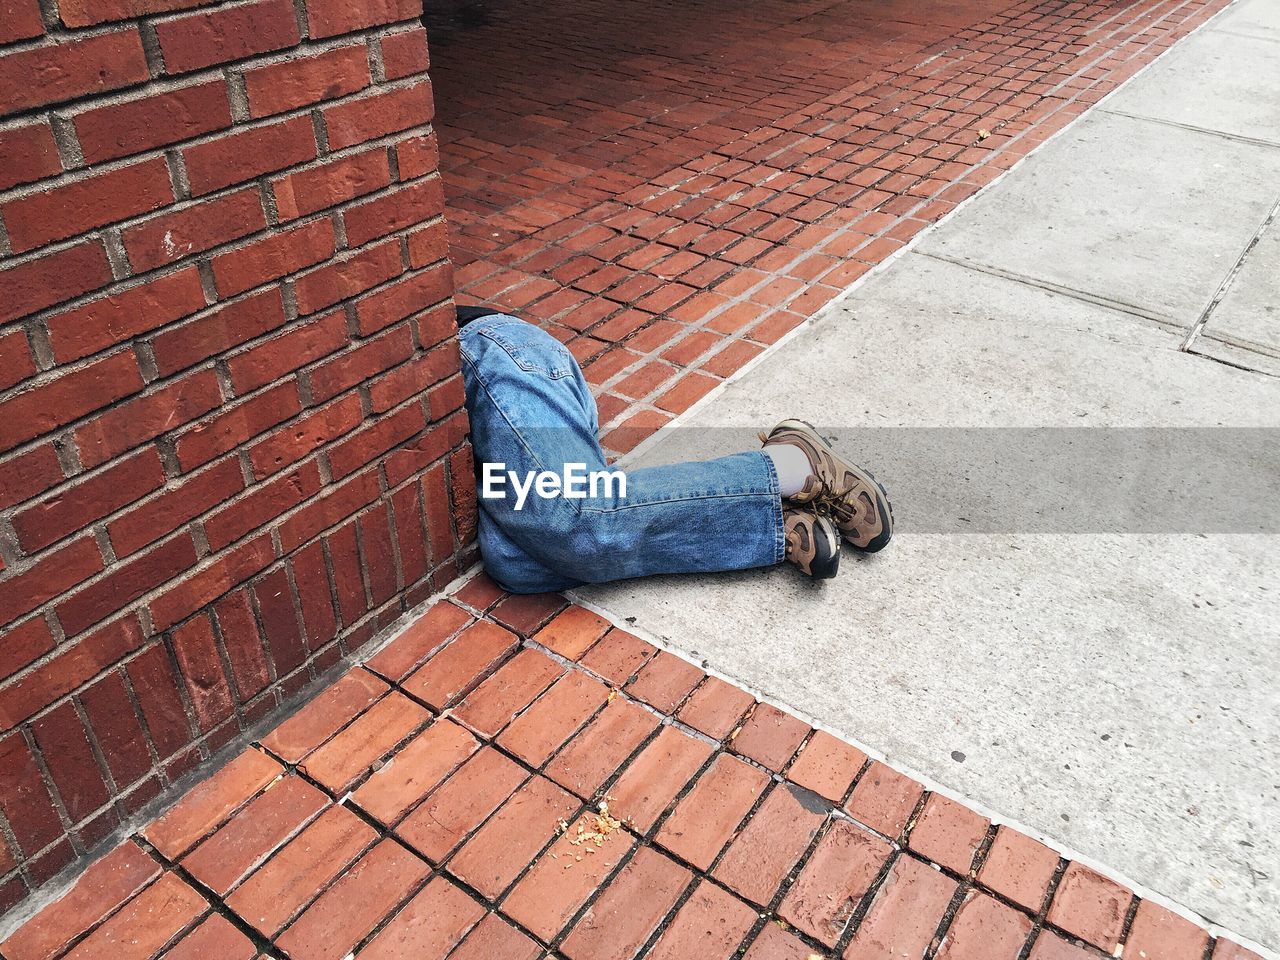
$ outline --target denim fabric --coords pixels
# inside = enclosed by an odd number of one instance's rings
[[[781,562],[785,552],[781,497],[772,460],[755,450],[713,460],[627,471],[626,497],[598,495],[584,499],[542,498],[530,491],[521,511],[514,510],[515,495],[508,484],[505,500],[479,498],[479,543],[488,574],[502,587],[517,594],[561,590],[582,584],[655,574],[745,569]],[[505,314],[475,319],[459,332],[468,411],[479,479],[484,462],[499,463],[523,477],[529,470],[562,473],[566,463],[585,463],[587,471],[608,469],[597,438],[597,408],[577,363],[567,349],[543,330]]]

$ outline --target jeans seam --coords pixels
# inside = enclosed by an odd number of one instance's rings
[[[770,492],[773,498],[773,514],[775,539],[773,564],[779,564],[785,559],[785,527],[783,517],[783,506],[779,480],[777,474],[775,465],[771,457],[761,451],[760,455],[765,464],[769,480]]]

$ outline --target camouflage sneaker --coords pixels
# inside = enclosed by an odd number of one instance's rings
[[[767,434],[759,434],[764,446],[788,442],[804,451],[811,465],[812,474],[802,491],[787,499],[791,504],[809,508],[832,520],[843,536],[854,548],[867,553],[880,551],[892,537],[893,514],[885,490],[868,471],[839,456],[808,423],[793,418],[781,422]]]
[[[840,558],[840,538],[835,526],[830,520],[807,510],[787,508],[784,513],[786,560],[795,565],[805,574],[815,579],[828,579],[834,577],[838,570]]]

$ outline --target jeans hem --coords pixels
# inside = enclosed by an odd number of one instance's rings
[[[765,464],[769,483],[769,491],[773,496],[773,507],[772,514],[775,538],[774,545],[773,564],[781,563],[785,558],[785,527],[783,519],[783,507],[780,484],[773,459],[762,451],[760,455]]]

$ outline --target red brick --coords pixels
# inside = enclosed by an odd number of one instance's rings
[[[816,731],[787,771],[788,779],[838,804],[848,791],[855,778],[865,764],[868,757],[862,751],[823,731]]]
[[[314,450],[352,430],[363,418],[359,396],[349,394],[340,400],[297,419],[252,445],[248,450],[255,478],[264,478],[297,462]]]
[[[262,934],[272,937],[306,906],[321,889],[341,874],[367,848],[378,838],[376,832],[356,815],[342,806],[330,806],[233,892],[226,900],[227,906]]]
[[[707,881],[700,882],[649,953],[645,955],[647,960],[686,960],[692,956],[704,960],[732,960],[737,957],[737,948],[754,923],[757,914],[749,907]]]
[[[600,616],[582,607],[574,605],[562,612],[534,636],[533,640],[569,660],[577,661],[598,640],[610,629],[610,624]]]
[[[205,251],[264,229],[267,225],[258,190],[252,186],[216,197],[200,200],[176,210],[159,214],[122,231],[123,241],[132,266],[139,271],[152,269],[193,254]]]
[[[709,746],[669,726],[664,726],[652,742],[647,745],[609,790],[613,815],[642,832],[647,832],[713,752]]]
[[[1038,912],[1043,904],[1047,890],[1059,863],[1059,854],[1018,831],[1002,825],[998,829],[991,848],[978,875],[979,881],[990,889],[1033,912]]]
[[[69,423],[90,412],[119,400],[142,389],[143,384],[134,353],[126,349],[104,357],[80,368],[65,372],[53,379],[14,395],[0,403],[0,446],[7,449]]]
[[[414,179],[435,172],[439,167],[439,155],[438,142],[434,132],[421,136],[411,137],[396,145],[396,151],[400,176],[404,180]]]
[[[561,678],[530,707],[506,728],[497,741],[506,749],[532,766],[540,766],[608,700],[608,688],[574,670]]]
[[[385,187],[391,180],[386,149],[379,148],[295,172],[274,179],[271,184],[280,220],[287,221],[322,210]],[[361,241],[349,241],[352,246],[358,246]]]
[[[561,945],[561,952],[572,960],[604,960],[608,958],[633,956],[648,939],[677,900],[692,877],[690,872],[647,846],[639,850],[634,857],[609,884]]]
[[[224,895],[260,863],[323,810],[328,802],[324,794],[300,778],[291,775],[276,783],[251,801],[210,837],[183,858],[182,865],[194,878],[220,895]]]
[[[420,312],[425,308],[448,299],[453,292],[452,275],[447,263],[406,277],[362,298],[357,302],[357,318],[361,334],[367,335]]]
[[[991,822],[963,805],[934,792],[928,798],[911,832],[909,843],[910,848],[930,860],[962,875],[968,875],[976,851],[986,837]]]
[[[376,473],[367,472],[336,486],[330,485],[325,494],[314,500],[303,509],[295,513],[279,527],[279,535],[286,551],[291,550],[325,529],[352,515],[361,507],[375,500],[380,493]]]
[[[659,651],[640,671],[637,677],[626,688],[629,695],[646,702],[666,713],[673,713],[675,709],[701,681],[705,675],[701,670],[684,660],[665,651]]]
[[[770,903],[782,882],[797,864],[826,818],[827,809],[811,795],[783,782],[773,790],[730,846],[715,871],[714,876],[749,901],[765,907]]]
[[[379,701],[326,744],[308,756],[299,768],[306,774],[326,786],[336,795],[344,793],[379,760],[429,720],[428,712],[399,693],[392,692]]]
[[[150,647],[129,662],[125,670],[133,689],[156,752],[162,761],[171,758],[192,741],[193,734],[165,646],[159,643]]]
[[[779,910],[779,916],[801,931],[829,946],[835,945],[851,915],[857,910],[892,852],[890,844],[846,820],[835,819],[786,896]]]
[[[1075,862],[1069,864],[1060,882],[1047,915],[1048,921],[1061,929],[1109,952],[1118,945],[1132,897],[1131,892],[1083,865]]]
[[[4,288],[5,296],[0,305],[0,323],[7,323],[97,288],[110,281],[112,276],[101,241],[92,240],[44,257],[39,258],[0,271],[0,288]]]
[[[91,164],[135,154],[228,127],[232,121],[225,83],[220,78],[157,94],[146,95],[122,103],[88,108],[73,115],[73,122],[85,161]]]
[[[352,4],[343,0],[309,0],[307,12],[310,35],[313,39],[339,35],[377,25],[411,19],[421,15],[423,7],[422,0],[380,0],[359,4]]]
[[[41,121],[0,131],[0,154],[6,158],[5,168],[0,171],[0,190],[39,180],[59,173],[63,170],[49,122]],[[31,3],[35,8],[35,0],[19,0],[25,3]]]
[[[234,703],[230,685],[223,669],[209,615],[202,615],[190,620],[172,633],[172,645],[198,725],[202,731],[208,731],[232,715]]]
[[[18,850],[29,857],[58,838],[63,832],[59,818],[30,748],[21,732],[16,730],[0,740],[0,810],[7,818],[18,844]],[[6,716],[5,726],[13,725]]]
[[[384,72],[388,80],[395,80],[417,73],[425,72],[429,66],[426,31],[420,27],[414,29],[388,34],[381,38]],[[413,0],[420,6],[420,0]]]
[[[600,787],[655,730],[660,718],[629,701],[617,698],[606,705],[605,709],[547,765],[546,775],[584,798],[591,798]]]
[[[587,814],[571,825],[537,860],[504,901],[503,912],[543,941],[548,942],[555,938],[602,882],[630,852],[636,841],[631,835],[621,829],[609,833],[593,855],[585,855],[578,828],[588,831],[596,830],[596,814]]]
[[[430,607],[425,613],[410,624],[406,629],[367,662],[369,669],[398,682],[406,676],[431,653],[439,647],[462,626],[470,620],[470,616],[458,607],[446,602],[438,602]]]
[[[679,804],[657,834],[656,841],[700,869],[707,870],[769,783],[769,778],[763,771],[731,756],[722,753]],[[625,812],[626,808],[618,805],[620,811]]]
[[[1031,918],[981,893],[970,891],[948,928],[937,956],[938,960],[1017,960],[1033,927]]]
[[[1152,902],[1143,900],[1138,907],[1124,949],[1125,955],[1134,960],[1203,960],[1209,939],[1205,931],[1193,923]]]
[[[244,79],[251,117],[258,118],[349,94],[365,88],[371,82],[366,47],[361,42],[314,55],[245,70]]]
[[[0,509],[7,508],[46,491],[64,479],[63,472],[52,443],[48,442],[31,448],[21,455],[10,457],[4,465],[5,484],[0,488]]]
[[[167,629],[199,608],[217,599],[269,565],[274,560],[274,552],[270,537],[264,535],[216,556],[201,565],[189,575],[149,602],[153,625],[158,630]]]
[[[479,748],[479,742],[459,726],[447,720],[440,720],[415,737],[353,793],[353,800],[358,806],[380,822],[389,825],[395,823],[415,804],[438,786]]]
[[[7,0],[4,9],[4,19],[0,23],[0,43],[8,44],[14,41],[41,36],[44,32],[44,26],[39,5],[37,0]]]
[[[439,216],[444,208],[443,184],[439,176],[431,176],[346,208],[343,217],[349,243],[353,246],[359,246],[371,240]]]
[[[742,717],[755,702],[753,697],[740,689],[718,678],[709,676],[686,701],[677,714],[680,720],[714,739],[722,740],[737,727]]]
[[[568,604],[559,594],[528,594],[507,596],[492,609],[491,617],[523,636],[529,637],[535,634],[537,630]]]
[[[416,672],[404,682],[404,689],[436,709],[440,709],[470,689],[493,669],[517,644],[517,638],[507,631],[487,622],[479,622],[468,627]]]
[[[78,477],[74,486],[29,505],[14,515],[12,521],[24,551],[33,554],[54,542],[86,527],[95,521],[163,486],[165,482],[163,467],[155,450],[148,449],[108,466],[105,470],[83,478]]]
[[[258,955],[254,944],[225,917],[215,913],[211,915],[164,955],[165,960],[200,960],[215,956],[222,960],[253,960]]]
[[[15,329],[0,336],[0,390],[5,390],[35,375],[37,371],[25,330]]]
[[[54,645],[52,634],[46,620],[39,618],[32,618],[20,626],[7,629],[4,646],[0,646],[0,680],[6,679],[52,649]]]
[[[1225,938],[1219,938],[1216,943],[1211,960],[1263,960],[1260,955],[1237,944]],[[1056,958],[1045,957],[1040,960],[1056,960]]]
[[[406,957],[415,957],[427,960],[442,958],[461,941],[468,930],[486,913],[471,897],[442,877],[437,876],[402,909],[373,939],[361,953],[362,960],[399,960]]]
[[[1057,936],[1048,930],[1042,930],[1038,937],[1030,954],[1028,960],[1100,960],[1104,955],[1094,950],[1071,943]]]
[[[341,960],[409,895],[429,873],[429,868],[401,846],[389,840],[383,840],[349,870],[331,887],[320,896],[278,940],[277,944],[288,956],[316,960]]]
[[[421,229],[415,228],[409,235],[409,247],[410,265],[416,268],[446,260],[449,256],[447,224],[441,218]],[[404,176],[403,167],[400,174]]]
[[[371,377],[404,361],[412,355],[414,348],[409,330],[401,326],[369,340],[328,360],[312,371],[309,378],[314,402],[323,402]]]
[[[92,537],[86,537],[65,546],[28,567],[21,573],[13,573],[0,583],[0,624],[7,624],[31,611],[76,584],[103,569],[101,555]]]
[[[535,776],[516,791],[449,861],[449,871],[490,900],[495,902],[537,854],[557,834],[561,820],[573,816],[579,807],[579,801],[544,778]]]
[[[109,524],[108,532],[117,557],[124,557],[177,529],[182,524],[217,504],[231,498],[244,487],[238,461],[230,457],[172,487],[158,496],[146,501]]]
[[[375,413],[384,412],[415,396],[421,395],[425,387],[435,383],[457,372],[460,367],[460,358],[456,342],[443,345],[396,368],[370,385],[371,406]],[[436,411],[432,410],[430,415],[435,416]]]
[[[84,357],[203,309],[206,304],[198,273],[193,267],[127,289],[50,318],[47,325],[55,359],[63,363]]]
[[[916,782],[875,760],[862,776],[844,808],[856,819],[889,837],[899,837],[923,793],[923,788]]]
[[[267,686],[271,678],[247,590],[239,590],[221,599],[215,609],[236,690],[242,703],[250,699]]]
[[[395,829],[396,835],[432,862],[439,864],[504,802],[526,780],[526,774],[518,765],[493,749],[485,747],[470,758],[443,784],[433,791]]]
[[[234,132],[207,142],[184,148],[182,152],[193,196],[198,196],[283,168],[315,159],[317,152],[313,127],[307,116],[267,123]]]
[[[142,831],[142,835],[170,860],[177,860],[198,841],[207,835],[265,786],[273,781],[283,772],[281,766],[256,749],[248,749],[222,768],[190,790],[178,804]]]
[[[319,469],[314,463],[304,463],[301,467],[261,484],[249,488],[249,493],[214,514],[204,521],[204,530],[211,549],[218,550],[261,528],[319,492],[323,487]]]
[[[200,895],[172,873],[165,873],[154,883],[125,904],[123,908],[66,955],[67,960],[95,960],[103,957],[152,956],[173,939],[207,909],[208,905]]]
[[[0,54],[0,115],[116,89],[147,80],[148,70],[139,32],[135,26],[89,37],[65,40],[58,44],[46,43],[18,52]],[[42,80],[38,83],[30,82],[36,77]]]
[[[301,666],[308,653],[302,638],[302,629],[288,573],[283,567],[276,567],[253,584],[253,595],[257,600],[257,608],[271,659],[275,664],[275,676],[284,676]]]
[[[152,763],[141,722],[127,692],[122,675],[117,671],[112,671],[78,694],[107,765],[118,787],[124,789],[138,781],[151,769]]]
[[[211,11],[203,11],[158,21],[154,25],[167,73],[176,74],[242,59],[258,54],[293,46],[299,42],[300,37],[292,3],[287,0],[259,0]]]
[[[286,322],[280,290],[270,289],[218,308],[154,337],[152,347],[161,376],[168,376],[278,327]]]
[[[304,315],[316,312],[387,281],[403,272],[398,241],[393,240],[340,256],[316,270],[298,277],[294,282],[299,312]]]
[[[149,14],[170,12],[208,4],[210,0],[60,0],[59,12],[63,22],[70,27],[89,26],[106,21],[130,19]]]
[[[181,378],[106,411],[75,430],[75,439],[82,463],[86,468],[98,465],[144,442],[185,424],[217,408],[222,403],[221,392],[214,371],[206,369]]]
[[[564,672],[562,667],[538,650],[523,649],[468,695],[452,712],[454,717],[486,738],[496,736],[511,720],[531,703]]]
[[[400,89],[377,93],[324,108],[322,112],[331,150],[337,150],[413,127],[428,123],[434,114],[430,82],[425,80]]]
[[[844,954],[846,960],[920,960],[932,943],[938,927],[957,887],[956,883],[937,871],[909,857],[899,856]]]
[[[74,823],[88,818],[109,799],[107,788],[80,718],[73,704],[67,700],[31,725],[36,742],[70,819]]]
[[[227,362],[233,385],[240,395],[266,384],[315,360],[328,355],[342,347],[348,340],[344,313],[339,310],[304,324],[293,324],[282,334],[229,358]]]
[[[811,960],[813,954],[811,949],[797,938],[770,923],[765,925],[742,960]]]
[[[279,384],[237,403],[225,406],[215,415],[180,433],[176,445],[178,459],[184,471],[189,471],[208,462],[242,444],[247,440],[296,415],[302,410],[296,382],[286,379]],[[191,379],[203,376],[212,377],[211,373],[196,373]]]
[[[768,704],[762,703],[757,706],[749,719],[732,739],[730,744],[735,751],[754,760],[775,771],[781,771],[785,766],[809,732],[808,725]]]
[[[104,173],[95,174],[68,184],[12,200],[1,207],[13,251],[19,254],[86,231],[95,227],[136,216],[173,202],[174,196],[166,163],[162,158],[155,158]]]
[[[542,954],[537,944],[503,919],[498,914],[490,913],[478,924],[455,952],[449,955],[449,960],[537,960]]]
[[[653,646],[626,631],[613,628],[580,659],[581,665],[602,677],[613,686],[624,685],[657,650]]]

